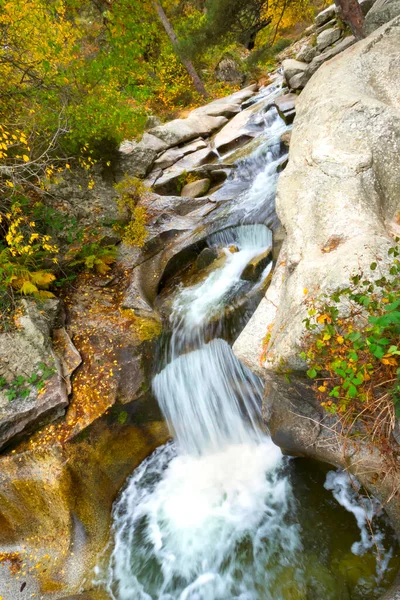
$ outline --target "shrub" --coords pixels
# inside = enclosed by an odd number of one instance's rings
[[[143,247],[148,236],[148,232],[146,228],[148,217],[145,207],[137,205],[140,200],[145,198],[150,195],[150,190],[146,187],[140,179],[127,176],[125,176],[123,180],[114,186],[118,194],[117,203],[119,211],[126,218],[128,222],[124,224],[118,224],[114,227],[121,235],[123,242],[129,245]]]
[[[370,274],[358,273],[351,278],[349,286],[322,298],[311,306],[305,325],[308,331],[301,356],[309,365],[307,376],[315,381],[314,387],[325,410],[340,416],[343,423],[348,424],[350,429],[358,422],[366,425],[372,436],[387,439],[395,426],[395,417],[400,417],[400,271],[399,248],[397,244],[388,251],[392,260],[389,274],[376,276],[379,265],[378,260],[370,265]]]

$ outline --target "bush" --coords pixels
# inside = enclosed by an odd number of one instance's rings
[[[127,176],[125,176],[123,180],[114,186],[118,193],[117,204],[120,212],[128,222],[124,224],[118,224],[114,227],[121,235],[122,241],[129,245],[143,247],[148,236],[148,232],[146,228],[148,217],[145,207],[137,205],[140,200],[149,196],[150,191],[143,183],[140,179]]]
[[[379,261],[371,263],[369,276],[359,272],[351,278],[349,286],[321,299],[310,308],[305,324],[308,334],[305,339],[305,348],[301,355],[309,364],[307,376],[315,381],[314,387],[326,411],[340,415],[342,423],[347,423],[351,429],[356,423],[361,423],[369,428],[372,437],[388,438],[395,425],[395,417],[400,417],[400,274],[399,245],[388,250],[392,261],[389,274],[376,276],[379,265]]]

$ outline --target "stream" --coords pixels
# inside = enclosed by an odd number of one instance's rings
[[[219,256],[212,268],[203,269],[198,279],[174,283],[169,289],[169,334],[160,350],[152,386],[174,440],[159,448],[135,470],[114,506],[111,537],[106,559],[97,568],[97,581],[114,600],[364,600],[376,598],[391,584],[398,569],[396,539],[383,516],[374,516],[380,505],[373,499],[369,499],[346,474],[310,460],[286,458],[268,436],[261,420],[262,382],[236,359],[223,326],[227,309],[261,292],[272,266],[271,258],[252,282],[241,277],[247,265],[261,255],[267,256],[272,246],[272,232],[263,224],[273,210],[279,167],[286,158],[278,138],[288,128],[269,104],[283,89],[279,81],[259,92],[249,127],[260,132],[249,155],[234,150],[223,157],[223,162],[232,159],[238,167],[216,195],[220,196],[228,189],[237,191],[229,213],[238,215],[237,224],[207,238],[207,246]],[[373,537],[368,523],[373,521]]]

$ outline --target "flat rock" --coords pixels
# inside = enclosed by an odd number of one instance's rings
[[[335,4],[332,4],[322,11],[316,15],[315,20],[315,25],[320,26],[324,24],[335,17],[337,13],[337,8]]]
[[[192,142],[183,146],[175,148],[171,148],[158,157],[154,164],[154,169],[165,169],[171,166],[186,155],[196,151],[203,148],[207,147],[206,141],[200,138]]]
[[[220,116],[216,117],[203,114],[196,114],[185,119],[177,119],[151,130],[150,133],[163,141],[169,147],[173,147],[203,136],[209,136],[215,131],[224,126],[227,122],[226,117]]]
[[[286,124],[290,124],[293,122],[295,114],[295,108],[298,97],[296,94],[290,94],[286,94],[277,98],[274,102],[279,114]]]
[[[339,54],[351,46],[356,43],[354,36],[348,36],[343,39],[336,44],[332,47],[327,49],[324,53],[316,56],[309,65],[305,73],[305,77],[306,81],[316,72],[323,63],[331,59]]]
[[[207,179],[202,179],[186,184],[183,188],[181,192],[181,196],[192,198],[195,198],[203,196],[209,191],[211,183],[209,179],[205,178]]]
[[[342,32],[340,28],[331,28],[325,30],[317,36],[317,48],[319,52],[323,52],[328,46],[330,46],[339,40],[342,36]]]
[[[207,147],[187,155],[178,161],[172,166],[164,171],[162,175],[155,183],[154,187],[157,192],[168,193],[175,193],[176,189],[177,179],[185,172],[189,173],[199,166],[203,163],[206,163],[218,155],[214,151]]]
[[[307,68],[308,64],[305,62],[301,62],[297,60],[293,59],[286,59],[282,62],[282,66],[284,73],[284,77],[288,83],[295,75],[303,73]]]
[[[214,144],[217,149],[222,152],[229,149],[232,149],[236,146],[249,140],[253,137],[250,132],[244,130],[254,112],[254,108],[251,106],[238,114],[225,125],[216,135],[214,139]]]

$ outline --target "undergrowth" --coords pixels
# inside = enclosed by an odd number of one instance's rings
[[[304,350],[300,355],[310,365],[306,375],[314,381],[314,388],[322,405],[327,412],[338,415],[345,431],[354,433],[359,432],[361,427],[373,440],[387,442],[400,415],[400,267],[398,237],[395,246],[389,249],[390,266],[387,275],[381,272],[379,259],[371,264],[368,273],[360,272],[351,277],[348,286],[316,300],[311,300],[308,315],[304,322],[308,333],[304,340]]]

